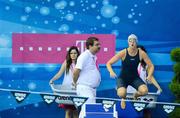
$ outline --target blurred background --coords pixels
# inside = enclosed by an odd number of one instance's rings
[[[180,35],[179,31],[180,23],[180,16],[179,12],[180,4],[180,0],[98,0],[22,0],[0,0],[0,88],[48,92],[52,92],[48,82],[60,68],[61,64],[55,63],[24,63],[22,64],[12,63],[12,33],[30,33],[71,34],[112,34],[116,35],[116,44],[115,51],[117,52],[127,46],[127,38],[129,34],[133,33],[137,35],[139,40],[139,44],[144,45],[148,52],[148,54],[155,66],[155,72],[154,74],[156,79],[160,84],[163,90],[162,94],[158,97],[158,101],[169,102],[174,102],[174,96],[170,91],[168,86],[174,76],[173,67],[173,63],[170,58],[170,52],[173,48],[180,47]],[[32,117],[37,118],[53,118],[57,117],[61,118],[64,117],[64,110],[57,107],[57,104],[47,105],[43,101],[40,95],[31,94],[20,104],[16,103],[15,99],[10,92],[4,92],[0,91],[0,118],[28,118]],[[110,78],[104,63],[100,64],[100,69],[102,76],[102,81],[100,87],[99,86],[97,96],[108,97],[117,97],[115,89],[116,84],[115,80]],[[158,106],[154,109],[152,109],[152,116],[161,118],[169,116]],[[129,117],[142,117],[141,113],[138,113],[130,108],[124,112],[119,117],[126,115],[130,112]],[[120,73],[121,62],[117,62],[113,67],[118,74]],[[149,87],[151,92],[156,92],[155,87],[150,85]],[[63,77],[56,82],[61,84]],[[119,108],[119,104],[117,104],[117,108]]]

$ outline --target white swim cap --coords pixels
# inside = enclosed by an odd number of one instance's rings
[[[134,34],[132,34],[128,36],[128,43],[130,39],[135,39],[136,43],[138,43],[138,39],[136,35]]]

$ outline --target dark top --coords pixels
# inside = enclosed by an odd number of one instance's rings
[[[137,72],[138,65],[140,62],[139,53],[139,49],[136,55],[134,56],[130,56],[127,49],[126,50],[126,56],[124,60],[122,62],[122,68],[120,76],[120,78],[124,79],[128,81],[133,81],[133,79],[139,78],[138,71]]]

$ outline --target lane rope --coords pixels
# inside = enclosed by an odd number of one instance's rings
[[[21,92],[35,94],[43,94],[50,95],[65,96],[76,97],[80,97],[82,96],[78,96],[76,95],[77,96],[73,95],[63,95],[62,93],[62,95],[59,93],[53,93],[43,92],[29,91],[20,90],[12,89],[8,89],[0,88],[0,91],[13,92]],[[145,101],[131,100],[126,99],[122,101],[133,102],[148,103],[149,105],[149,103],[153,104],[154,103],[155,104],[172,105],[180,106],[180,103],[176,103],[164,102],[159,102],[151,101],[149,102]],[[107,100],[121,101],[120,97],[119,99],[115,98],[111,98],[99,97],[95,97],[95,99],[106,100]],[[152,95],[154,94],[150,94],[148,95]]]

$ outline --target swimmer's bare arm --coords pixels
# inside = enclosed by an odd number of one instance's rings
[[[150,79],[153,75],[154,70],[154,66],[147,54],[143,51],[141,49],[141,56],[143,60],[144,60],[148,67],[148,75],[147,79],[150,80]]]
[[[112,65],[118,61],[119,60],[123,60],[125,56],[126,52],[125,48],[124,50],[123,50],[119,52],[109,60],[106,64],[106,66],[110,74],[110,77],[114,78],[118,77],[117,76],[113,70],[112,67]]]

